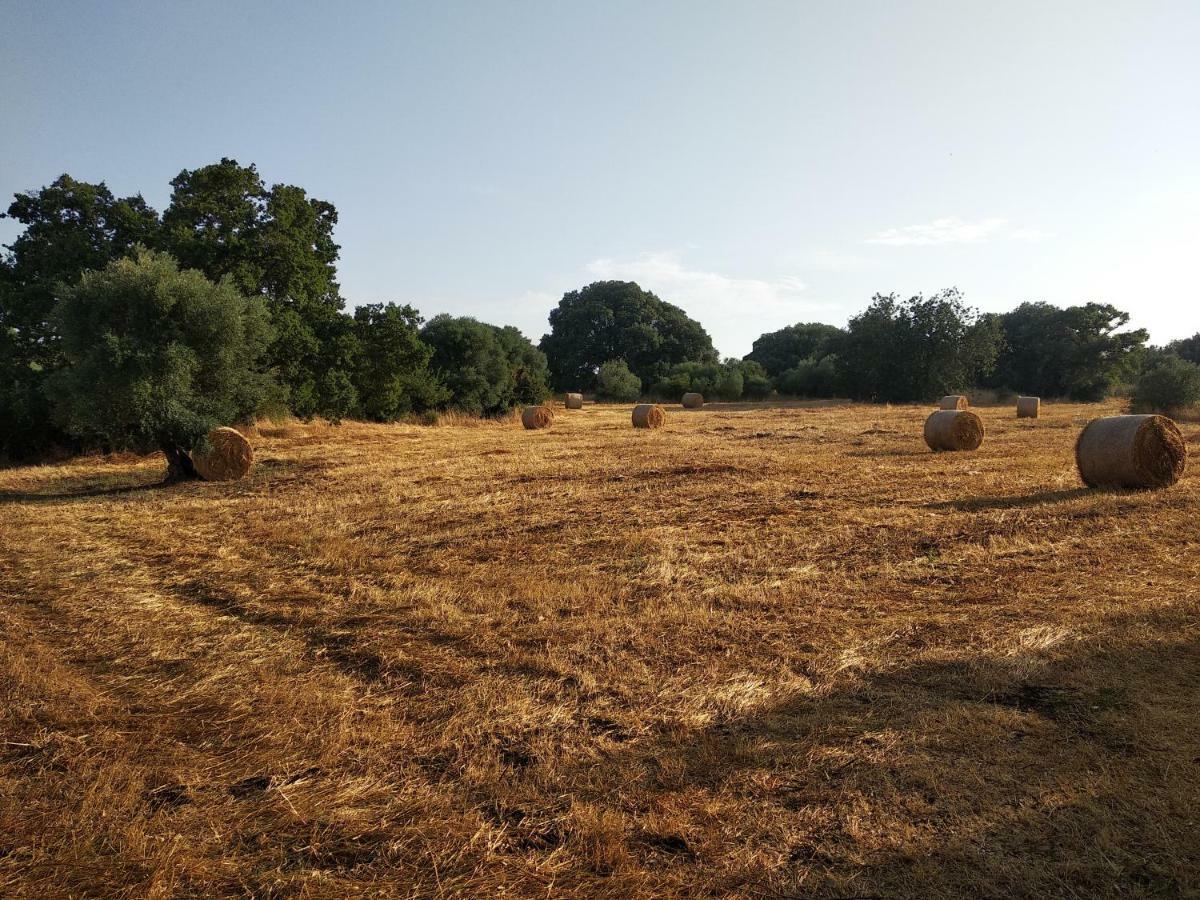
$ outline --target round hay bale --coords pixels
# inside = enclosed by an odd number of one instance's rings
[[[1036,397],[1031,397],[1019,396],[1017,400],[1016,413],[1018,418],[1040,418],[1040,398]]]
[[[582,409],[583,405],[583,395],[580,393],[567,393],[565,396],[565,407],[568,409]]]
[[[632,423],[634,428],[660,428],[666,423],[666,411],[658,404],[639,404],[632,410]]]
[[[939,402],[939,408],[942,410],[965,410],[968,406],[968,401],[966,395],[945,395]]]
[[[704,399],[702,394],[694,392],[689,392],[682,395],[682,406],[687,409],[698,409],[703,407],[704,403]]]
[[[521,418],[524,429],[530,430],[550,428],[554,420],[554,413],[549,407],[542,405],[524,407]]]
[[[984,425],[979,416],[973,412],[962,410],[939,410],[931,414],[927,419],[924,426],[924,438],[929,447],[935,451],[973,451],[981,445],[984,437]]]
[[[1081,433],[1076,444],[1076,463],[1082,480],[1090,487],[1161,488],[1174,484],[1185,471],[1187,450],[1181,431],[1171,419],[1160,415],[1120,415],[1091,420]]]
[[[250,471],[253,461],[253,449],[248,439],[235,429],[228,427],[219,427],[210,431],[205,442],[191,453],[194,469],[205,481],[232,481],[241,479]]]

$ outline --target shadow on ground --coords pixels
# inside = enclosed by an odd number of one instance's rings
[[[1152,622],[1131,618],[1110,633],[1191,633],[1185,642],[1099,648],[1091,641],[1042,657],[962,658],[902,665],[889,672],[851,676],[828,694],[817,688],[749,716],[728,718],[700,731],[623,744],[599,765],[567,776],[562,787],[599,805],[619,803],[626,818],[662,818],[660,810],[674,810],[671,830],[635,834],[630,841],[652,860],[678,868],[677,876],[714,894],[763,897],[1042,896],[1196,896],[1200,889],[1200,832],[1196,827],[1200,781],[1200,734],[1194,726],[1194,699],[1200,691],[1200,641],[1193,622]]]

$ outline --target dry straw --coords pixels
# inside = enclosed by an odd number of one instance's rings
[[[583,405],[583,395],[580,393],[567,393],[565,396],[565,407],[568,409],[582,409]]]
[[[666,419],[666,411],[658,404],[639,404],[632,410],[632,423],[634,428],[658,428],[664,426]]]
[[[542,405],[524,407],[522,413],[521,420],[525,429],[533,430],[549,428],[554,420],[554,413],[549,407]]]
[[[682,406],[687,409],[698,409],[703,407],[704,403],[704,399],[702,394],[694,392],[689,392],[682,395]]]
[[[924,438],[929,447],[936,451],[973,451],[981,445],[984,437],[984,425],[979,416],[973,412],[962,410],[939,410],[931,414],[927,419],[924,426]]]
[[[965,410],[968,406],[968,401],[966,395],[945,395],[939,402],[939,408],[942,410]]]
[[[1091,420],[1081,433],[1076,445],[1076,463],[1082,480],[1090,487],[1159,488],[1171,486],[1180,478],[1186,466],[1187,450],[1181,431],[1171,419],[1158,415],[1120,415]]]
[[[232,481],[241,479],[250,471],[253,461],[253,450],[249,440],[238,431],[229,427],[217,427],[208,434],[205,444],[192,452],[192,461],[197,473],[206,481]]]
[[[1035,397],[1019,396],[1017,400],[1016,413],[1018,418],[1039,418],[1040,414],[1040,397]]]

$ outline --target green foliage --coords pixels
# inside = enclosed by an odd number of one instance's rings
[[[1200,332],[1187,338],[1175,341],[1166,346],[1166,350],[1191,363],[1200,364]]]
[[[739,365],[743,379],[743,398],[750,400],[762,400],[770,396],[773,389],[773,382],[763,366],[755,360],[745,359]]]
[[[712,362],[706,363],[688,362],[674,365],[666,376],[654,386],[653,393],[663,399],[679,401],[684,393],[695,392],[702,394],[707,400],[737,400],[742,396],[744,385],[743,364],[735,359],[721,363]]]
[[[867,310],[850,321],[845,339],[839,341],[839,370],[849,394],[857,399],[896,402],[925,400],[964,389],[992,371],[1003,340],[997,316],[982,316],[964,305],[958,291],[952,288],[927,297],[918,295],[903,301],[894,295],[876,295]]]
[[[65,363],[51,317],[60,288],[76,283],[84,270],[103,268],[110,261],[129,254],[136,243],[153,241],[159,218],[140,196],[116,199],[104,183],[91,184],[63,175],[39,191],[15,195],[5,215],[25,226],[0,262],[0,415],[6,426],[0,430],[0,455],[16,458],[33,457],[54,445],[74,443],[54,423],[44,393],[45,380]]]
[[[449,392],[437,382],[427,367],[434,351],[420,339],[419,331],[422,320],[416,310],[409,306],[375,304],[360,307],[354,312],[355,332],[359,347],[355,365],[353,382],[362,416],[375,421],[390,422],[414,412],[435,408],[449,399]]]
[[[999,318],[1003,328],[1004,345],[988,384],[1043,397],[1066,397],[1079,401],[1102,400],[1117,382],[1130,376],[1148,336],[1145,330],[1119,331],[1128,323],[1129,315],[1110,305],[1093,303],[1062,309],[1046,303],[1024,303]]]
[[[499,328],[468,317],[454,317],[444,314],[432,318],[420,332],[421,339],[433,349],[429,367],[449,392],[448,405],[461,411],[479,415],[500,415],[517,405],[538,403],[548,397],[546,358],[515,328]]]
[[[826,355],[818,359],[814,357],[802,360],[795,366],[781,373],[775,380],[776,389],[782,394],[792,396],[808,398],[829,398],[837,396],[840,392],[841,382],[837,357],[833,355]]]
[[[618,402],[633,402],[641,398],[642,380],[631,372],[625,361],[621,359],[607,361],[600,365],[596,381],[596,394],[598,398]]]
[[[775,377],[790,369],[794,369],[804,360],[818,360],[832,352],[836,352],[836,343],[845,333],[837,327],[818,323],[799,323],[773,332],[764,334],[754,341],[752,351],[744,359],[759,363],[769,376]]]
[[[243,166],[225,157],[220,162],[180,173],[171,183],[173,190],[170,204],[164,213],[161,246],[173,253],[184,267],[195,268],[214,280],[228,276],[245,295],[266,297],[276,335],[267,357],[290,394],[289,403],[295,413],[306,418],[319,413],[335,421],[352,411],[358,400],[353,383],[354,323],[345,314],[335,274],[339,248],[332,237],[338,214],[331,203],[310,198],[302,188],[278,183],[267,189],[254,165]]]
[[[261,300],[244,297],[229,281],[215,285],[195,270],[181,271],[170,255],[143,250],[133,259],[118,259],[99,271],[84,274],[78,284],[66,290],[53,315],[68,365],[50,376],[47,387],[56,418],[68,432],[116,448],[190,450],[214,425],[227,424],[254,412],[270,392],[270,379],[256,366],[270,335],[267,314]]]
[[[1175,356],[1166,356],[1141,374],[1135,385],[1131,399],[1134,409],[1143,412],[1161,412],[1170,414],[1180,410],[1200,405],[1200,366]]]
[[[603,281],[566,294],[549,316],[551,332],[543,337],[540,346],[547,357],[554,389],[564,391],[588,390],[597,386],[599,368],[606,361],[623,359],[631,371],[645,384],[665,378],[673,365],[685,362],[716,362],[718,357],[705,330],[682,310],[631,282]]]

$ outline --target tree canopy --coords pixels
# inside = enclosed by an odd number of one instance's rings
[[[98,271],[86,272],[75,286],[66,289],[53,314],[67,365],[50,375],[47,387],[57,421],[69,432],[110,447],[159,448],[167,455],[173,477],[190,473],[187,454],[213,426],[237,420],[255,411],[270,389],[270,380],[256,364],[270,336],[267,313],[260,298],[245,298],[228,279],[216,285],[194,270],[180,270],[171,256],[142,249],[134,258],[118,259]]]
[[[228,276],[244,294],[265,297],[272,317],[275,336],[266,357],[289,394],[289,405],[302,418],[320,413],[336,420],[352,411],[357,402],[352,376],[353,325],[341,312],[344,304],[335,275],[339,249],[332,237],[338,214],[333,204],[312,198],[300,187],[278,183],[268,189],[254,165],[245,166],[225,157],[217,163],[181,172],[171,182],[173,190],[168,208],[163,212],[160,246],[172,252],[183,266],[198,269],[213,280]]]
[[[1130,315],[1108,304],[1089,303],[1085,305],[1059,308],[1043,302],[1028,302],[999,317],[1005,341],[988,384],[1040,396],[1065,397],[1081,401],[1101,400],[1117,381],[1131,374],[1136,355],[1149,337],[1143,329],[1123,331]]]
[[[769,376],[775,377],[807,360],[817,361],[835,350],[837,340],[844,334],[843,330],[834,326],[818,323],[799,323],[763,335],[754,341],[752,351],[744,358],[759,363]]]
[[[706,331],[680,308],[662,300],[633,282],[601,281],[567,293],[549,314],[550,332],[541,339],[540,347],[547,357],[552,384],[556,390],[591,390],[596,386],[599,367],[609,360],[622,359],[643,384],[651,384],[665,376],[673,365],[686,362],[718,362],[718,356]]]
[[[898,402],[929,399],[964,389],[992,371],[1002,341],[1000,323],[994,316],[982,316],[964,304],[958,290],[948,289],[926,297],[920,294],[903,300],[894,295],[876,295],[867,310],[850,320],[845,338],[839,342],[839,367],[846,390],[856,399]]]
[[[539,403],[548,396],[546,357],[513,327],[499,328],[468,317],[458,317],[442,314],[431,319],[420,331],[421,339],[432,348],[430,369],[449,392],[448,406],[475,415],[498,415],[516,405]]]
[[[358,343],[353,382],[359,405],[358,411],[364,418],[390,423],[410,413],[435,408],[449,399],[450,395],[428,368],[434,350],[420,338],[421,316],[409,305],[375,304],[358,307],[354,314],[354,335]]]

